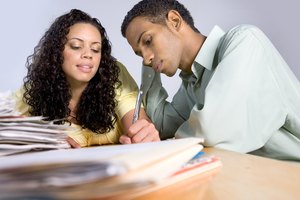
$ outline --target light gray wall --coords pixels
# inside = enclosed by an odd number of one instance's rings
[[[1,1],[0,24],[1,28],[0,35],[1,44],[0,53],[0,92],[18,89],[21,85],[26,72],[25,64],[27,56],[31,54],[39,39],[55,18],[73,8],[77,8],[87,12],[93,16],[99,18],[106,29],[113,46],[113,55],[126,65],[129,71],[140,85],[140,74],[141,58],[135,56],[127,42],[121,35],[120,30],[121,23],[128,10],[140,0],[29,0],[23,1],[17,0],[11,0],[7,1]],[[269,37],[290,66],[298,78],[300,77],[300,70],[298,64],[300,41],[299,43],[300,27],[299,23],[300,13],[298,10],[297,0],[280,0],[276,1],[270,0],[211,0],[207,1],[201,0],[180,0],[190,11],[199,30],[204,34],[208,34],[214,25],[218,25],[225,30],[242,23],[254,24],[261,28]],[[179,77],[170,78],[163,76],[163,81],[170,93],[170,99],[177,89],[180,83]]]

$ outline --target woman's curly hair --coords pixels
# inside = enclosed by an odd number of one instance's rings
[[[28,70],[27,74],[24,79],[24,86],[25,92],[23,98],[26,103],[30,106],[30,114],[34,116],[43,116],[50,120],[59,120],[55,123],[63,124],[65,120],[70,114],[69,104],[71,97],[71,91],[62,67],[64,60],[63,53],[69,31],[71,26],[78,23],[88,23],[94,26],[99,30],[102,39],[101,58],[99,69],[86,88],[83,92],[76,108],[76,120],[79,125],[92,131],[98,133],[104,133],[109,131],[113,128],[117,118],[115,111],[117,103],[115,90],[121,83],[118,78],[120,70],[115,59],[111,54],[111,45],[109,41],[105,30],[98,19],[92,17],[86,13],[73,8],[70,12],[58,17],[46,32],[34,49],[34,53],[27,58],[26,66]]]

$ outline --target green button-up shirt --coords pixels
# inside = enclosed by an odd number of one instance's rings
[[[197,56],[192,67],[193,74],[189,75],[180,72],[182,83],[178,91],[174,96],[172,102],[165,101],[168,96],[161,83],[160,74],[156,73],[150,68],[143,67],[142,88],[145,94],[144,99],[146,111],[155,124],[163,139],[174,136],[178,138],[195,136],[204,138],[204,145],[218,147],[244,153],[250,153],[279,159],[296,160],[300,161],[300,91],[299,82],[279,53],[263,32],[256,27],[249,25],[239,25],[226,33],[216,26],[208,36]]]

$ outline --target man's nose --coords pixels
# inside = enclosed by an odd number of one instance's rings
[[[152,66],[153,62],[152,64],[153,58],[154,57],[152,53],[149,52],[144,55],[143,56],[143,64],[146,66]]]

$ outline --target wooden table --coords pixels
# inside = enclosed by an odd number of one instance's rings
[[[285,161],[281,161],[247,154],[243,154],[215,148],[205,148],[204,151],[208,154],[216,155],[221,159],[223,166],[220,172],[208,180],[200,176],[173,185],[135,198],[135,200],[155,200],[159,199],[168,200],[197,200],[201,199],[210,200],[217,200],[221,199],[236,200],[244,199],[255,200],[263,199],[282,200],[293,200],[300,199],[300,163],[296,163]]]

